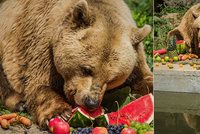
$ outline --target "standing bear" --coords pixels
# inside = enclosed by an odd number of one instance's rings
[[[142,42],[151,30],[150,26],[146,25],[142,28],[137,28],[129,10],[123,0],[5,0],[0,3],[0,95],[2,103],[7,107],[14,110],[21,104],[25,103],[27,110],[41,127],[46,126],[46,122],[56,114],[64,115],[66,117],[70,117],[72,108],[77,105],[85,108],[89,110],[95,110],[101,103],[105,91],[113,89],[122,85],[130,85],[134,91],[144,94],[152,91],[152,84],[153,76],[146,62],[145,54]]]

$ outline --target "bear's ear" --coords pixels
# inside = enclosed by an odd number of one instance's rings
[[[145,25],[141,28],[133,28],[132,31],[132,38],[131,36],[133,45],[136,44],[137,44],[143,41],[146,36],[151,32],[151,26],[147,25]]]
[[[77,24],[76,25],[76,27],[79,27],[88,25],[89,22],[88,17],[88,3],[84,0],[80,0],[74,7],[73,9],[72,18],[73,23]]]
[[[199,4],[194,7],[196,8],[192,10],[192,14],[195,19],[199,17],[200,15],[200,4]]]
[[[200,17],[199,17],[194,21],[193,26],[193,28],[200,28]]]

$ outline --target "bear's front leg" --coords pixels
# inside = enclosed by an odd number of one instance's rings
[[[140,68],[139,67],[135,67],[132,73],[128,79],[127,80],[125,84],[126,85],[130,86],[132,90],[133,93],[143,95],[150,93],[153,93],[153,76],[149,76],[145,78]]]
[[[34,90],[30,93],[31,92],[27,92],[28,94],[27,93],[25,97],[26,99],[26,103],[28,111],[33,115],[34,120],[38,123],[40,127],[45,128],[47,125],[47,121],[57,115],[61,115],[65,117],[67,119],[70,117],[72,108],[71,107],[66,101],[49,87],[47,86],[39,86],[41,87],[34,88]]]
[[[128,85],[132,88],[134,93],[144,95],[149,93],[153,93],[153,74],[150,70],[150,69],[147,64],[146,59],[146,58],[143,45],[141,42],[136,48],[136,50],[138,55],[137,64],[134,69],[132,73],[127,81]]]

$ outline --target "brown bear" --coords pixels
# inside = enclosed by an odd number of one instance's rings
[[[181,21],[180,25],[168,33],[168,40],[171,36],[175,35],[179,40],[185,40],[188,52],[191,52],[200,56],[200,22],[200,3],[193,6],[186,12]]]
[[[137,28],[129,10],[123,0],[43,0],[6,0],[0,4],[0,75],[0,97],[4,105],[13,110],[19,103],[25,103],[27,109],[31,114],[37,123],[42,127],[46,125],[46,121],[54,116],[54,114],[60,114],[69,117],[71,113],[72,107],[79,105],[90,110],[96,109],[101,103],[105,91],[124,85],[128,85],[132,87],[134,91],[144,93],[152,92],[152,74],[146,62],[142,40],[149,34],[151,30],[150,26],[146,25],[142,28]]]
[[[194,129],[195,129],[196,133],[196,134],[200,134],[200,125],[199,127],[200,121],[200,116],[199,115],[195,115],[189,114],[184,113],[183,115],[188,125],[189,126]]]

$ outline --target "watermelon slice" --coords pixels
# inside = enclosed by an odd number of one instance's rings
[[[165,49],[162,49],[158,50],[154,50],[153,52],[154,56],[156,54],[160,54],[161,55],[166,53],[168,51]]]
[[[99,107],[97,110],[93,111],[88,111],[80,107],[77,108],[73,110],[73,114],[69,120],[68,123],[69,123],[71,127],[82,127],[91,126],[96,117],[98,117],[104,114],[104,111],[102,107]]]
[[[139,122],[142,123],[148,123],[152,122],[154,114],[154,105],[153,96],[152,94],[148,94],[148,95],[143,96],[138,99],[137,99],[126,105],[116,112],[114,112],[106,114],[100,116],[95,120],[99,126],[105,126],[109,124],[123,124],[130,125],[130,122],[133,121]]]

